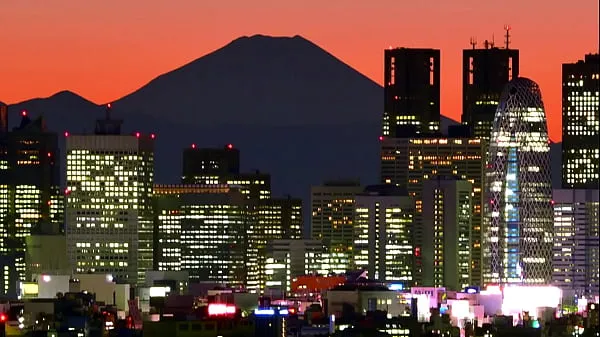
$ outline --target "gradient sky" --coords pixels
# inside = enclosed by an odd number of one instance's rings
[[[442,114],[460,120],[461,108],[461,50],[469,47],[469,38],[475,36],[480,43],[495,36],[498,45],[502,41],[503,25],[512,25],[512,46],[521,50],[521,74],[540,83],[549,119],[551,139],[560,141],[561,77],[561,63],[573,62],[598,49],[598,0],[504,0],[500,1],[458,0],[403,1],[399,0],[160,0],[102,0],[91,1],[61,0],[0,0],[0,100],[9,104],[35,97],[45,97],[62,90],[71,90],[97,103],[104,103],[118,98],[140,87],[158,75],[173,69],[214,50],[240,36],[259,34],[284,36],[301,35],[319,45],[378,83],[383,81],[383,49],[392,46],[440,48],[442,52]]]

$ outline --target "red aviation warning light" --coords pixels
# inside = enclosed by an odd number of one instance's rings
[[[192,149],[195,149],[196,148],[196,144],[194,143],[191,145]]]
[[[232,145],[231,143],[227,145],[228,150],[229,149],[233,149],[233,143]]]
[[[6,314],[2,313],[1,315],[0,313],[0,322],[5,322],[7,321],[7,317]]]
[[[27,112],[26,110],[22,110],[21,115],[22,117],[26,117],[28,113]]]

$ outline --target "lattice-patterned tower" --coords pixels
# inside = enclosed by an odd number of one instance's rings
[[[551,264],[552,258],[553,223],[549,142],[545,114],[539,86],[534,82],[525,78],[517,78],[508,83],[503,92],[494,120],[487,165],[486,180],[486,204],[484,254],[486,270],[483,281],[487,284],[494,283],[547,284],[551,282],[552,268]]]

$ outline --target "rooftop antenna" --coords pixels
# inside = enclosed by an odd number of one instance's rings
[[[505,38],[505,48],[508,49],[509,49],[510,39],[510,32],[511,28],[510,25],[505,25],[504,27],[505,33],[506,31]]]
[[[471,37],[470,40],[470,44],[471,44],[473,49],[476,49],[477,42],[476,37]]]
[[[494,48],[495,46],[495,37],[493,33],[492,35],[491,48]]]

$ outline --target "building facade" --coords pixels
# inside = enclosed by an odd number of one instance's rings
[[[366,269],[368,278],[384,282],[402,283],[405,288],[412,286],[412,279],[413,247],[411,243],[411,232],[413,227],[414,207],[414,202],[405,190],[392,185],[374,185],[366,187],[364,191],[356,196],[354,227],[355,234],[353,250],[354,256],[354,263],[357,269]]]
[[[420,253],[423,257],[423,286],[428,287],[444,287],[450,290],[459,291],[471,285],[471,251],[472,209],[472,199],[473,189],[471,183],[456,177],[438,176],[424,182],[422,191],[423,209],[423,245]]]
[[[590,55],[585,55],[585,59],[571,64],[563,64],[562,69],[563,82],[562,87],[562,187],[578,189],[599,189],[600,155],[600,54]]]
[[[381,143],[381,182],[407,188],[409,195],[415,200],[415,210],[414,229],[412,233],[415,252],[422,249],[423,232],[422,225],[423,203],[421,195],[424,181],[436,176],[456,176],[471,183],[473,188],[472,201],[471,237],[472,241],[471,256],[471,280],[474,285],[481,285],[481,279],[482,257],[481,253],[483,196],[482,192],[485,168],[485,154],[487,150],[487,143],[484,139],[472,138],[423,137],[421,138],[384,138]],[[415,253],[415,261],[413,273],[413,280],[416,285],[422,285],[422,258]]]
[[[572,291],[579,296],[598,296],[599,292],[600,269],[599,210],[600,193],[598,189],[594,190],[583,190],[561,189],[553,191],[554,208],[554,238],[552,283],[566,291]]]
[[[357,194],[362,192],[363,188],[358,181],[326,181],[322,186],[311,186],[311,230],[310,237],[315,240],[323,241],[327,248],[328,259],[327,264],[333,272],[337,274],[346,272],[351,266],[352,248],[354,237],[354,216],[355,198]]]
[[[201,185],[220,184],[230,185],[239,187],[241,192],[247,199],[252,200],[269,199],[271,196],[271,178],[270,174],[258,171],[250,172],[240,172],[240,151],[231,144],[224,145],[224,148],[200,148],[194,144],[189,148],[183,150],[183,157],[182,184],[197,184]]]
[[[66,189],[66,224],[67,252],[74,273],[94,273],[111,274],[115,279],[132,284],[143,283],[145,272],[153,268],[153,228],[152,201],[154,174],[154,134],[143,135],[139,133],[123,136],[120,131],[121,121],[110,119],[110,105],[108,106],[106,119],[97,121],[95,133],[87,135],[71,135],[66,133],[67,164]]]
[[[485,283],[547,284],[551,282],[552,268],[553,219],[551,202],[552,196],[549,144],[545,112],[539,87],[535,82],[525,78],[516,78],[505,87],[494,121],[493,131],[490,143],[486,181],[485,223],[486,227],[484,258],[486,262]]]
[[[247,280],[246,230],[248,217],[246,205],[247,201],[238,189],[229,185],[155,185],[154,190],[156,241],[155,255],[158,260],[155,265],[161,271],[187,271],[191,282],[212,282],[234,286],[244,285]]]
[[[514,49],[500,49],[491,42],[485,40],[483,48],[476,48],[475,41],[472,49],[463,50],[463,106],[461,122],[469,127],[473,137],[489,140],[492,130],[492,126],[495,114],[504,86],[511,80],[519,76],[519,51]]]
[[[308,275],[313,275],[322,273],[322,259],[325,248],[322,242],[318,240],[311,240],[296,239],[292,240],[274,240],[269,242],[266,248],[264,265],[265,277],[265,287],[264,293],[273,295],[282,294],[290,295],[291,289],[292,281],[299,276]]]
[[[384,51],[384,110],[382,128],[382,135],[392,137],[399,135],[398,131],[407,129],[417,133],[432,133],[439,130],[440,118],[440,50],[431,49],[391,48]]]
[[[26,238],[33,234],[60,234],[63,228],[64,202],[60,188],[58,136],[46,129],[43,117],[31,119],[26,111],[22,111],[20,124],[10,132],[7,131],[8,121],[1,122],[4,128],[0,134],[0,264],[2,275],[0,279],[0,292],[11,297],[17,296],[19,282],[26,280]],[[0,114],[3,119],[7,119],[7,113],[5,109]]]
[[[247,243],[246,255],[247,259],[248,277],[247,287],[249,290],[261,293],[265,288],[267,280],[266,270],[264,268],[267,259],[266,250],[269,243],[275,240],[298,240],[302,238],[302,200],[289,197],[285,198],[262,199],[255,202],[251,202],[249,209],[250,220],[247,225],[246,235]]]

